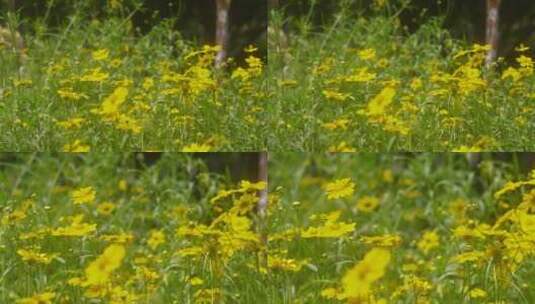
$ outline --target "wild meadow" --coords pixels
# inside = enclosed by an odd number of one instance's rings
[[[187,153],[164,154],[154,165],[141,161],[133,154],[113,153],[57,154],[0,154],[0,206],[2,211],[0,221],[0,303],[213,303],[215,298],[238,299],[247,280],[238,272],[227,272],[236,264],[254,274],[250,252],[258,242],[248,212],[256,197],[256,191],[266,185],[244,181],[238,184],[231,184],[223,176],[209,172],[203,162]],[[236,207],[231,207],[234,198]]]
[[[162,19],[146,32],[142,32],[132,23],[132,15],[121,9],[120,1],[115,1],[117,7],[101,18],[91,18],[91,11],[80,1],[77,9],[64,18],[62,25],[51,28],[41,19],[35,20],[13,15],[5,15],[1,22],[11,31],[21,24],[27,29],[23,34],[25,48],[21,51],[15,50],[9,42],[9,31],[0,41],[0,151],[64,151],[71,152],[94,151],[234,151],[259,150],[265,148],[263,121],[266,87],[263,62],[256,47],[252,45],[245,47],[245,58],[239,62],[229,57],[223,69],[214,69],[214,57],[219,48],[183,38],[174,18]]]
[[[269,123],[269,147],[274,151],[298,150],[316,151],[531,151],[535,146],[535,123],[533,59],[533,50],[530,43],[515,45],[513,58],[501,59],[486,68],[484,60],[489,47],[453,37],[445,27],[444,16],[430,18],[410,31],[401,23],[399,16],[411,1],[376,1],[365,9],[356,10],[351,6],[354,1],[339,1],[338,12],[324,18],[321,26],[313,22],[314,0],[309,11],[298,15],[286,15],[284,10],[272,11],[270,17],[271,30],[268,73],[270,81]]]
[[[267,186],[264,182],[245,181],[233,182],[221,175],[207,170],[206,165],[194,155],[179,153],[164,154],[156,163],[147,163],[130,154],[54,154],[1,154],[0,189],[2,208],[0,231],[0,303],[11,303],[352,303],[533,303],[535,296],[532,278],[535,274],[535,215],[535,172],[524,172],[511,163],[484,158],[478,166],[469,165],[463,154],[335,154],[270,154],[270,197],[267,209],[259,213],[257,192]]]
[[[285,273],[285,278],[275,283],[282,292],[272,303],[532,303],[535,299],[533,278],[535,274],[535,214],[535,171],[522,172],[514,162],[497,161],[485,156],[478,166],[470,165],[464,154],[355,154],[347,153],[329,154],[271,153],[270,184],[272,203],[268,250],[281,252],[288,260],[276,271]]]

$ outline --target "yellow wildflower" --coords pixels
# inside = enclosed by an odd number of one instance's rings
[[[400,236],[396,234],[383,234],[385,235],[373,236],[364,236],[360,239],[364,244],[371,245],[379,247],[392,247],[397,246],[401,244],[402,240]]]
[[[387,108],[391,103],[396,93],[395,89],[391,87],[386,87],[367,104],[367,114],[371,116],[380,116],[384,114]]]
[[[376,52],[374,49],[370,48],[366,49],[365,49],[358,52],[358,55],[360,59],[365,60],[365,61],[374,59],[376,56]]]
[[[100,68],[96,68],[87,73],[80,78],[81,81],[88,82],[102,82],[107,79],[108,79],[109,75],[108,73],[103,72],[102,73]]]
[[[189,282],[192,286],[198,286],[203,284],[204,282],[205,281],[198,277],[192,277],[188,280]]]
[[[95,260],[89,264],[85,271],[86,276],[88,285],[100,285],[105,283],[109,281],[109,278],[112,272],[120,266],[123,259],[125,255],[125,248],[120,245],[113,244],[106,248],[103,253]]]
[[[322,93],[328,100],[339,101],[346,101],[349,97],[350,99],[351,95],[346,93],[342,93],[332,90],[323,90]]]
[[[209,152],[213,149],[212,148],[210,145],[206,144],[200,144],[194,143],[184,147],[182,150],[182,152]]]
[[[36,250],[28,249],[19,249],[18,251],[17,249],[17,254],[21,257],[23,261],[41,263],[46,264],[50,264],[53,258],[57,257],[59,255],[55,254],[49,255],[42,253]]]
[[[106,215],[110,215],[113,211],[115,208],[115,204],[114,204],[110,202],[103,202],[97,206],[97,211],[99,214]]]
[[[90,98],[85,94],[83,93],[79,93],[75,92],[72,88],[63,88],[57,90],[58,95],[62,98],[65,99],[75,100],[76,101],[81,99],[82,98],[86,99]]]
[[[70,225],[65,227],[60,227],[55,229],[51,231],[51,235],[56,236],[84,236],[90,234],[96,230],[96,224],[83,223],[84,214],[82,214],[72,217],[72,221]]]
[[[69,129],[80,128],[85,121],[85,119],[80,117],[76,117],[63,121],[57,121],[56,123],[57,125],[66,129]]]
[[[475,288],[471,290],[470,289],[469,294],[470,298],[474,298],[472,299],[479,298],[485,298],[487,295],[487,293],[483,290],[479,288]]]
[[[125,102],[128,94],[128,89],[125,87],[117,87],[111,95],[104,99],[99,109],[94,109],[90,111],[104,116],[115,117],[119,111],[119,107]]]
[[[155,229],[151,230],[149,239],[148,239],[147,243],[152,250],[154,250],[161,244],[165,243],[165,235],[163,231],[161,230],[153,230]]]
[[[370,292],[371,284],[384,276],[386,268],[390,261],[391,255],[389,251],[381,248],[374,248],[367,253],[362,260],[346,273],[342,279],[342,285],[345,297],[356,300],[363,299],[367,299]]]
[[[72,198],[74,204],[78,204],[91,203],[95,200],[96,193],[94,189],[90,186],[86,187],[80,188],[71,192],[71,200]]]
[[[322,126],[327,129],[331,130],[342,129],[340,130],[345,130],[348,128],[348,124],[352,121],[348,119],[338,119],[331,122],[325,123]]]
[[[354,189],[355,185],[350,178],[344,178],[342,179],[338,179],[333,182],[327,183],[324,187],[325,192],[326,190],[327,198],[330,200],[350,196],[354,193]]]
[[[73,143],[69,144],[65,144],[62,148],[62,151],[65,152],[72,152],[76,153],[85,152],[89,152],[90,150],[90,146],[88,145],[82,144],[82,142],[78,139],[76,139]]]
[[[418,249],[422,251],[424,254],[428,254],[429,251],[439,246],[439,236],[436,231],[426,231],[423,235],[422,237],[417,244]]]
[[[55,298],[56,294],[53,292],[43,292],[45,293],[38,294],[31,297],[20,299],[16,301],[16,304],[52,304],[52,300]]]
[[[364,196],[357,201],[357,209],[360,211],[367,213],[372,212],[379,204],[379,200],[377,197],[371,196]]]
[[[106,60],[108,58],[109,54],[109,50],[107,49],[102,49],[92,52],[92,56],[93,60],[98,61]]]

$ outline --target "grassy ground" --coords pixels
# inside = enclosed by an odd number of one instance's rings
[[[470,169],[463,155],[406,155],[346,154],[330,155],[272,154],[270,168],[271,199],[266,218],[256,216],[256,191],[264,186],[245,182],[235,185],[220,176],[208,173],[201,162],[185,154],[167,154],[153,166],[146,168],[136,163],[131,155],[91,154],[82,155],[2,155],[0,178],[0,199],[2,210],[0,230],[0,303],[393,303],[533,303],[535,296],[530,278],[535,274],[533,229],[534,173],[530,177],[513,166],[487,160],[477,169]],[[525,185],[507,183],[530,180]]]
[[[440,20],[431,20],[413,33],[407,33],[398,22],[394,10],[390,14],[383,8],[371,10],[362,16],[342,5],[339,11],[321,30],[313,29],[310,21],[306,16],[298,19],[275,13],[271,15],[270,23],[275,29],[287,22],[290,28],[287,45],[285,39],[275,30],[270,38],[269,69],[272,96],[268,111],[270,118],[269,148],[275,151],[297,150],[318,151],[401,151],[533,150],[535,129],[533,88],[535,81],[532,56],[533,50],[519,46],[517,50],[517,58],[508,63],[501,60],[489,70],[483,64],[486,48],[450,38],[448,32],[442,29]]]
[[[131,22],[127,18],[111,17],[104,20],[89,20],[81,12],[70,16],[63,29],[49,29],[41,25],[25,36],[26,50],[22,59],[8,47],[0,48],[0,151],[98,151],[205,150],[228,151],[260,150],[265,147],[262,123],[264,112],[265,85],[262,61],[258,59],[258,52],[251,46],[248,50],[248,60],[240,67],[230,61],[228,71],[217,71],[213,68],[214,48],[182,40],[178,31],[174,29],[170,20],[162,22],[145,35],[134,34]]]

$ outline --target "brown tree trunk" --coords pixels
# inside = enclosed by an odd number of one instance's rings
[[[215,59],[215,63],[216,67],[220,67],[226,59],[227,55],[227,51],[229,39],[229,13],[231,2],[231,0],[216,0],[216,44],[220,46],[221,48],[217,54]]]
[[[490,46],[490,49],[487,54],[485,62],[486,66],[490,67],[491,64],[495,62],[497,55],[499,40],[499,9],[501,0],[487,0],[487,10],[486,33],[486,44]]]
[[[15,10],[15,0],[6,0],[7,4],[8,11],[10,12],[14,12]]]
[[[269,0],[268,5],[269,9],[277,9],[279,6],[279,0]]]

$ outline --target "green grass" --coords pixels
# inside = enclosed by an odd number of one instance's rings
[[[382,245],[366,243],[364,237],[396,235],[401,239],[397,244],[381,246],[392,255],[383,275],[371,284],[371,293],[378,302],[383,299],[390,303],[532,303],[535,299],[532,278],[535,273],[533,234],[528,214],[533,208],[534,187],[526,184],[495,199],[496,193],[509,181],[534,180],[517,166],[485,157],[478,168],[469,167],[464,154],[340,154],[334,155],[320,154],[278,153],[270,155],[270,203],[267,215],[263,220],[256,215],[256,188],[247,184],[235,185],[216,173],[209,172],[199,159],[183,153],[166,153],[153,166],[143,167],[132,154],[91,153],[87,154],[5,154],[0,156],[0,270],[0,302],[9,303],[44,292],[54,292],[54,303],[126,303],[350,303],[346,300],[328,299],[322,296],[327,287],[341,292],[343,276],[371,249]],[[79,278],[83,283],[89,275],[86,270],[112,243],[124,247],[127,253],[110,275],[109,280],[93,289],[103,291],[98,295],[91,295],[92,288],[69,280]],[[70,227],[75,215],[83,215],[83,223],[96,225],[95,230],[79,236],[54,235],[58,227]],[[336,199],[328,199],[325,187],[327,183],[348,177],[355,189]],[[72,192],[83,187],[93,187],[95,198],[76,205]],[[20,249],[37,250],[50,258],[49,263],[23,260]],[[462,265],[452,260],[456,255],[473,250],[483,252],[485,256]],[[483,238],[457,237],[453,232],[461,226],[486,232]],[[377,197],[378,205],[365,211],[357,206],[362,197]],[[435,231],[439,241],[428,243],[427,249],[420,244],[423,233]],[[105,240],[103,236],[121,233],[132,235],[131,241]],[[312,230],[329,233],[348,226],[336,236],[318,237],[309,235]],[[517,214],[490,232],[483,224],[493,225],[510,213]],[[476,288],[486,291],[486,298],[469,298],[469,292]],[[324,215],[332,215],[339,211],[339,218],[325,227]],[[409,277],[427,288],[412,287],[403,282]],[[111,212],[101,209],[106,201],[116,206]],[[156,231],[165,236],[160,243],[151,235]],[[201,301],[201,292],[208,293],[208,299]],[[520,252],[515,250],[515,245],[522,245]]]
[[[262,123],[264,113],[265,83],[261,61],[251,70],[246,62],[241,65],[247,77],[231,77],[239,65],[231,59],[226,70],[213,69],[214,50],[182,39],[180,34],[173,26],[172,20],[162,21],[148,33],[143,35],[134,30],[131,22],[128,18],[111,17],[100,20],[88,20],[82,13],[71,15],[63,27],[53,29],[37,26],[25,36],[26,50],[22,61],[18,60],[19,55],[5,46],[0,52],[0,150],[5,151],[166,151],[196,150],[239,151],[262,150],[265,146]],[[119,87],[128,89],[127,96],[114,99],[119,105],[108,114],[97,114],[104,101]],[[87,79],[98,68],[103,78]],[[246,56],[258,57],[257,52],[253,51]]]
[[[440,19],[432,19],[411,34],[403,28],[395,14],[381,10],[349,11],[342,0],[340,10],[319,29],[313,26],[307,17],[289,17],[277,12],[271,14],[270,25],[279,30],[285,21],[288,25],[287,44],[277,30],[271,31],[269,56],[269,73],[272,97],[267,111],[272,119],[269,120],[269,148],[273,151],[299,150],[304,151],[443,151],[461,150],[502,151],[533,150],[535,129],[533,91],[534,84],[532,50],[517,51],[524,68],[516,58],[509,62],[501,60],[489,70],[485,68],[483,62],[485,51],[481,48],[452,38],[444,28]],[[391,99],[383,99],[385,105],[374,114],[370,112],[369,103],[385,88],[393,88],[395,93]],[[354,77],[360,74],[372,74],[369,79]],[[513,79],[510,72],[516,73],[519,78]],[[329,92],[340,96],[329,97]]]

